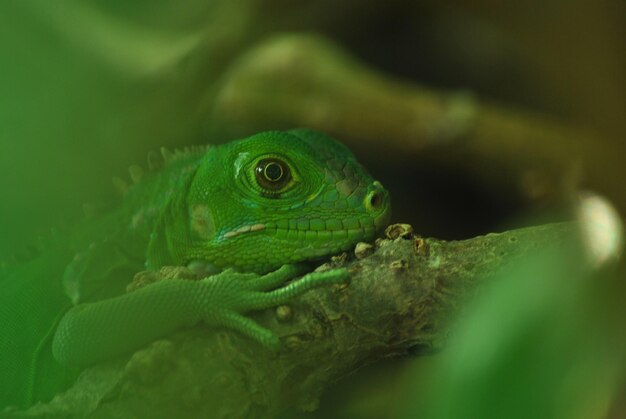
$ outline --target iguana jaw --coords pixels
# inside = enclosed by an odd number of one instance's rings
[[[329,213],[333,210],[312,211],[305,215],[296,216],[283,213],[278,217],[270,215],[270,219],[240,225],[223,232],[220,236],[220,240],[234,239],[243,235],[248,236],[255,233],[272,235],[273,239],[284,241],[295,241],[304,246],[310,246],[318,243],[325,247],[325,242],[340,240],[342,243],[348,237],[352,245],[356,244],[358,240],[370,240],[379,231],[389,223],[391,216],[391,208],[389,202],[389,194],[378,181],[373,181],[364,197],[361,209],[337,211],[330,217]]]
[[[359,242],[373,240],[380,231],[390,222],[391,212],[388,193],[379,182],[373,181],[362,193],[357,205],[345,208],[324,208],[311,202],[308,209],[285,211],[269,211],[257,212],[256,217],[232,226],[216,234],[213,244],[219,246],[224,250],[219,256],[211,255],[218,266],[238,265],[245,270],[261,265],[263,271],[275,267],[278,262],[277,253],[285,263],[294,263],[309,260],[317,260],[352,248]],[[252,262],[228,259],[228,255],[234,251],[228,249],[237,249],[245,254]]]
[[[388,207],[375,218],[364,216],[357,218],[334,219],[324,222],[318,219],[310,220],[283,220],[279,223],[272,221],[241,226],[221,234],[221,241],[225,244],[231,241],[254,241],[260,246],[269,246],[274,242],[278,248],[290,248],[294,261],[320,258],[350,249],[359,242],[373,240],[377,234],[389,223],[392,210]],[[260,236],[266,236],[265,240]]]
[[[225,240],[232,239],[244,235],[248,236],[254,233],[271,234],[276,237],[294,239],[305,234],[307,239],[330,239],[337,236],[346,234],[351,237],[361,236],[361,240],[366,240],[389,223],[391,216],[391,210],[388,204],[376,214],[347,214],[333,218],[318,216],[285,218],[252,223],[247,223],[222,233],[220,239]]]

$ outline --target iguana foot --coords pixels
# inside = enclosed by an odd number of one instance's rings
[[[264,275],[249,273],[239,273],[229,269],[219,274],[211,276],[201,280],[203,286],[196,303],[204,322],[212,326],[224,326],[238,331],[265,346],[277,350],[280,346],[280,342],[277,336],[271,331],[259,325],[253,320],[243,315],[249,311],[263,309],[283,304],[300,295],[314,288],[326,285],[344,283],[348,281],[349,275],[347,269],[336,269],[328,271],[309,273],[283,286],[286,281],[307,271],[302,265],[285,265],[275,271]]]

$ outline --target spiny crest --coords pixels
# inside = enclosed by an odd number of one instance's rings
[[[7,258],[0,260],[0,274],[4,272],[9,268],[29,261],[41,254],[44,250],[54,245],[60,238],[59,230],[52,228],[48,237],[39,236],[35,243],[25,247],[22,251]],[[171,151],[165,147],[161,148],[160,153],[152,152],[148,153],[147,158],[147,165],[150,172],[155,172],[160,170],[175,162],[188,157],[205,153],[210,146],[205,144],[204,146],[191,146]],[[143,168],[138,165],[130,165],[129,170],[130,183],[118,177],[112,179],[115,188],[121,196],[125,196],[133,186],[138,184],[147,176]],[[96,205],[89,203],[83,203],[83,212],[86,218],[92,218],[98,215],[102,211]]]
[[[167,167],[172,163],[188,157],[203,154],[210,148],[210,145],[194,145],[172,151],[164,147],[161,148],[159,153],[152,151],[147,154],[147,167],[150,172],[156,172]],[[144,169],[138,165],[131,165],[129,168],[130,183],[118,177],[112,178],[113,185],[116,190],[121,196],[125,196],[132,187],[140,183],[145,177]]]
[[[144,171],[142,167],[137,165],[131,165],[128,170],[129,170],[130,177],[134,185],[140,183],[143,177],[144,173]]]
[[[212,146],[208,145],[190,145],[192,146],[187,146],[182,149],[175,149],[171,151],[163,146],[160,150],[164,163],[164,167],[174,162],[187,157],[196,155],[203,154]]]
[[[164,166],[164,159],[159,156],[160,155],[153,151],[149,151],[147,158],[148,169],[151,171],[156,171],[160,169]]]

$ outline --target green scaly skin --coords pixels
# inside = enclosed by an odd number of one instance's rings
[[[106,216],[82,221],[66,238],[57,240],[49,249],[28,263],[8,269],[0,278],[3,291],[0,299],[0,406],[15,405],[24,407],[36,401],[47,400],[72,383],[83,366],[134,350],[183,326],[201,323],[235,329],[265,346],[279,348],[279,338],[243,314],[282,304],[314,287],[347,281],[348,274],[344,269],[310,273],[302,262],[320,259],[348,249],[360,241],[371,240],[390,220],[389,194],[365,172],[346,147],[324,135],[307,129],[285,132],[266,132],[224,145],[188,153],[171,160],[163,170],[131,187],[120,207]],[[207,273],[202,281],[173,280],[161,281],[128,293],[124,289],[136,272],[168,265],[185,266]],[[284,283],[305,273],[300,279]]]

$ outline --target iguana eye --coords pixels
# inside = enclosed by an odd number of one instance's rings
[[[261,187],[269,191],[276,192],[285,187],[291,179],[291,172],[289,166],[282,160],[275,158],[265,158],[258,162],[255,169],[256,180]]]

